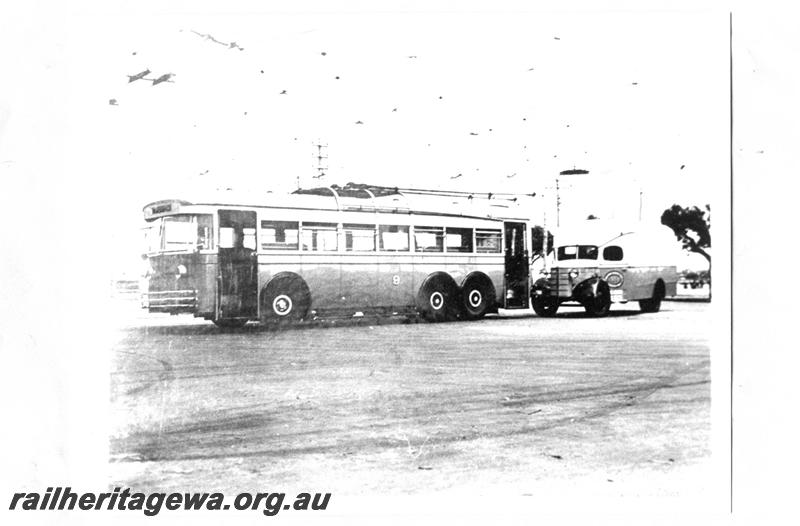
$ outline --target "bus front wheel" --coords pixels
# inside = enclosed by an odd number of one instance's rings
[[[583,300],[583,305],[587,314],[594,317],[603,317],[608,315],[611,306],[610,289],[605,281],[599,280],[593,290],[587,292]]]
[[[552,317],[557,313],[559,306],[559,302],[557,298],[550,298],[538,296],[534,296],[532,299],[532,306],[534,311],[538,316],[545,317]]]
[[[261,303],[261,320],[265,323],[275,323],[300,321],[306,317],[310,304],[310,294],[307,286],[303,279],[296,275],[278,275],[263,289]]]
[[[442,272],[438,272],[429,276],[421,286],[417,298],[417,309],[424,319],[433,322],[441,322],[455,319],[457,311],[458,288],[452,278],[447,274]]]

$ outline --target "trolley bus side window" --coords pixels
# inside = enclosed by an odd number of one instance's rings
[[[304,251],[321,251],[334,252],[338,250],[338,246],[337,223],[324,223],[302,222],[301,237]]]
[[[477,229],[475,233],[476,245],[476,251],[479,253],[498,253],[502,252],[502,230],[486,229]]]
[[[261,220],[261,227],[260,235],[261,243],[261,248],[265,250],[297,250],[299,247],[299,222]]]
[[[473,229],[469,228],[447,228],[446,231],[446,244],[445,242],[447,252],[469,253],[473,253]]]
[[[380,225],[379,229],[380,251],[408,252],[410,250],[409,237],[409,227],[398,225]]]
[[[353,224],[344,224],[343,228],[345,236],[345,250],[349,252],[355,251],[362,252],[375,252],[375,225]]]
[[[419,252],[444,252],[444,228],[440,227],[422,226],[418,226],[414,228],[415,250]]]

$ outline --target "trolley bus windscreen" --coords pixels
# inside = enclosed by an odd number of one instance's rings
[[[163,251],[207,250],[213,248],[212,220],[211,215],[191,215],[185,214],[159,218],[149,223],[145,230],[145,243],[148,253]]]

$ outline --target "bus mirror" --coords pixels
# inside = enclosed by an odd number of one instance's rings
[[[219,244],[219,248],[233,248],[235,241],[234,229],[229,227],[220,227]]]

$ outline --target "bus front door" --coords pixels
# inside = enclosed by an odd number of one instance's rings
[[[219,210],[219,266],[217,300],[217,319],[252,319],[257,317],[258,277],[258,264],[256,247],[256,213],[251,211],[231,210]]]
[[[525,233],[527,226],[523,223],[504,222],[505,244],[505,309],[520,309],[527,308],[529,303],[529,273],[528,256]]]

